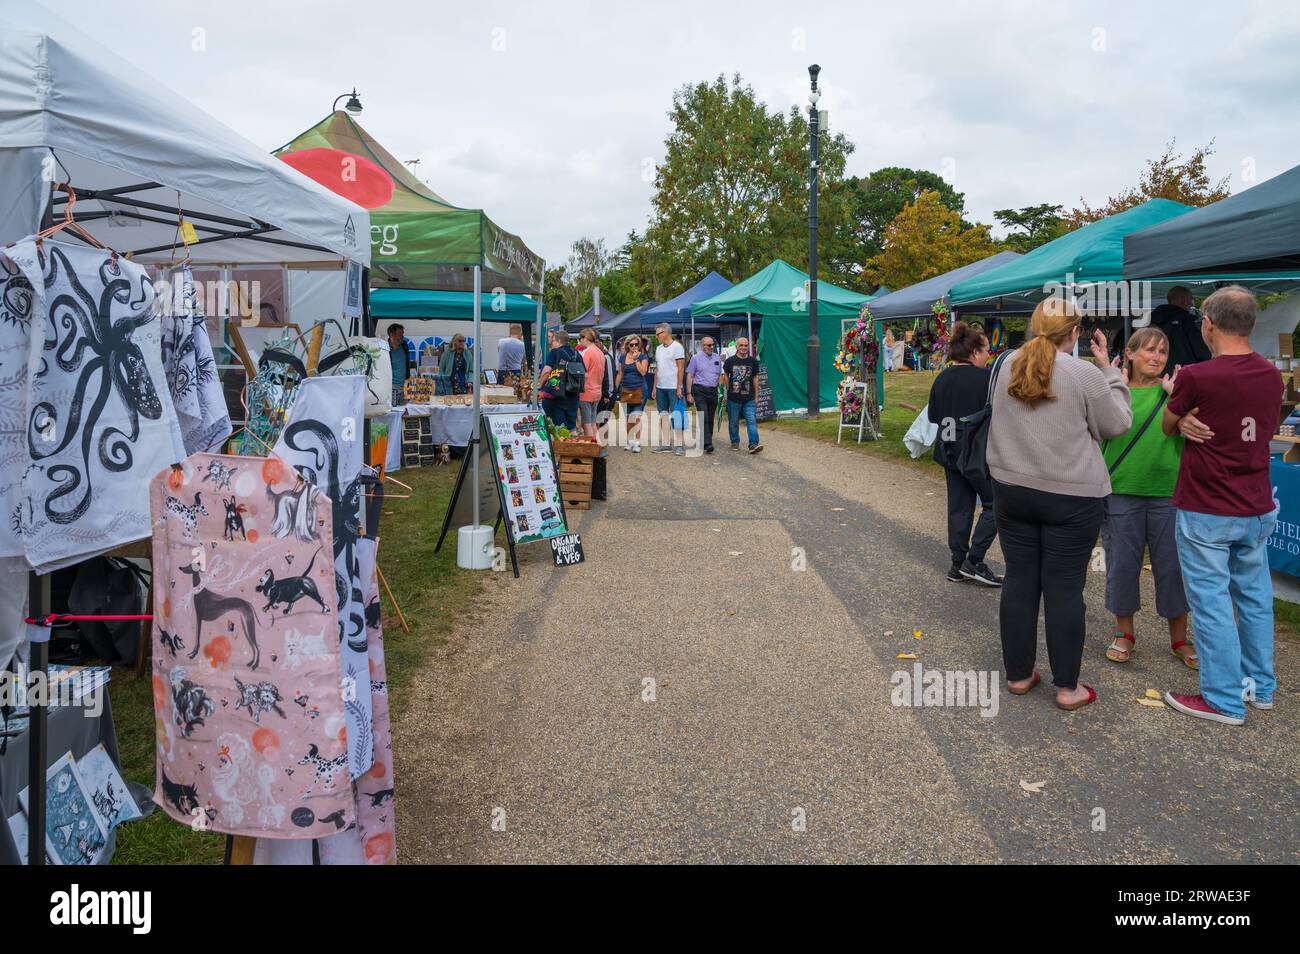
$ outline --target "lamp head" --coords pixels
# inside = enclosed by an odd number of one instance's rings
[[[357,92],[354,88],[344,107],[349,114],[356,116],[362,113],[363,108],[358,96]]]
[[[817,89],[818,76],[820,72],[820,65],[814,64],[808,67],[808,70],[813,90]]]

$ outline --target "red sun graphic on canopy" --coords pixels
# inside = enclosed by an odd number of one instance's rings
[[[367,209],[382,207],[391,199],[394,188],[392,178],[382,167],[368,158],[329,148],[312,148],[281,155],[284,162],[336,193]]]

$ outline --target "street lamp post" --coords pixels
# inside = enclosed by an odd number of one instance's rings
[[[332,112],[337,111],[339,101],[347,97],[348,100],[344,108],[349,114],[354,116],[362,114],[362,105],[358,97],[358,93],[354,87],[351,93],[344,93],[339,95],[335,100],[332,107]]]
[[[818,88],[819,65],[813,64],[808,68],[811,84],[809,97],[810,131],[809,212],[809,293],[808,297],[809,331],[807,342],[807,416],[811,419],[819,416],[820,404],[819,375],[819,344],[817,311],[818,271],[817,244],[818,238],[818,214],[817,210],[819,163],[819,112],[817,106],[820,95]]]

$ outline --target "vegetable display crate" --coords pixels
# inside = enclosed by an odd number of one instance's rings
[[[557,466],[557,474],[561,496],[567,509],[586,510],[590,509],[593,496],[593,481],[597,460],[603,456],[604,449],[596,442],[557,439],[552,446]]]

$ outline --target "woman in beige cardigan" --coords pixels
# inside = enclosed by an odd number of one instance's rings
[[[1096,331],[1090,344],[1095,365],[1071,356],[1080,334],[1081,315],[1072,303],[1055,297],[1039,304],[1032,317],[1028,343],[1002,360],[994,384],[987,459],[993,481],[997,530],[1006,564],[1000,607],[1000,628],[1008,690],[1022,695],[1038,684],[1041,675],[1034,669],[1040,601],[1043,607],[1048,652],[1058,707],[1072,711],[1096,700],[1095,690],[1078,681],[1085,634],[1084,581],[1103,518],[1104,500],[1112,488],[1098,442],[1127,433],[1133,417],[1125,372],[1110,366],[1104,336]]]

